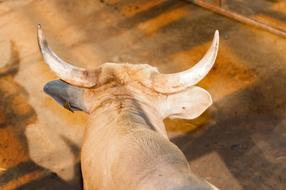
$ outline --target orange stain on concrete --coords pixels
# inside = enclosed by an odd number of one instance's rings
[[[41,171],[34,171],[26,174],[18,178],[16,178],[3,185],[0,184],[0,189],[3,190],[13,190],[19,188],[21,186],[26,184],[30,182],[38,179],[44,176],[45,172]]]
[[[0,145],[0,167],[3,168],[9,168],[14,166],[21,162],[26,160],[29,159],[29,156],[25,150],[23,149],[22,142],[20,141],[12,128],[8,126],[8,127],[1,129],[0,130],[0,140],[1,138]]]
[[[139,2],[135,4],[130,5],[123,7],[121,11],[125,16],[130,17],[135,15],[141,12],[143,12],[164,2],[166,1],[164,0],[157,0],[155,1],[145,1]]]
[[[10,82],[13,81],[13,76],[5,76],[5,78],[1,78],[1,82],[0,85],[1,91],[5,92],[5,96],[8,96],[18,93],[18,89],[19,90],[17,85],[15,85],[15,82]]]
[[[151,34],[157,31],[173,22],[174,22],[182,18],[186,15],[187,15],[187,11],[186,8],[182,7],[179,7],[179,8],[171,10],[154,18],[144,22],[138,25],[138,28],[144,32],[146,35]]]
[[[30,114],[28,113],[32,112],[32,107],[29,107],[27,103],[28,102],[25,102],[27,98],[25,97],[26,96],[20,95],[19,96],[18,95],[16,99],[15,97],[11,103],[11,109],[15,115],[22,116],[26,114]]]
[[[281,1],[282,2],[277,2],[274,4],[273,5],[271,8],[271,10],[276,11],[283,13],[285,13],[286,11],[286,3]]]

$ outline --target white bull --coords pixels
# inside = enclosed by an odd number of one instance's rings
[[[91,190],[212,190],[217,188],[193,174],[183,153],[168,139],[163,119],[168,117],[173,118],[192,119],[197,117],[205,111],[212,103],[211,95],[205,90],[194,85],[206,76],[215,62],[219,43],[219,34],[216,30],[211,47],[203,58],[193,67],[183,72],[172,74],[161,74],[157,68],[145,64],[107,63],[100,65],[96,70],[89,70],[73,66],[63,61],[49,48],[44,36],[40,24],[38,30],[38,41],[41,52],[45,61],[61,80],[50,81],[44,86],[44,91],[55,99],[60,104],[71,111],[80,110],[90,114],[90,123],[86,130],[81,151],[81,162],[84,185],[84,189]]]

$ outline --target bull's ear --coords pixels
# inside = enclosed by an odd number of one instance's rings
[[[61,105],[70,111],[83,111],[87,112],[87,110],[84,103],[83,97],[84,89],[76,86],[71,85],[63,81],[59,80],[55,80],[47,83],[44,87],[44,91]]]
[[[201,115],[212,103],[212,99],[210,94],[205,90],[199,87],[194,86],[185,90],[184,91],[169,95],[168,96],[164,106],[165,110],[163,115],[167,118],[168,117],[172,119],[178,118],[181,119],[193,119]]]

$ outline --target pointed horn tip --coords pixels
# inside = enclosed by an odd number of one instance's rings
[[[217,49],[218,48],[220,39],[219,36],[219,30],[216,30],[213,38],[213,43],[212,41],[213,47],[214,45]]]
[[[43,31],[42,28],[41,24],[38,24],[37,27],[37,33],[38,43],[44,43],[45,42],[46,44],[45,40],[45,36]]]
[[[42,28],[41,24],[38,24],[37,27],[38,34],[42,34],[43,32],[42,33]]]
[[[214,36],[215,39],[219,39],[219,30],[216,30]]]

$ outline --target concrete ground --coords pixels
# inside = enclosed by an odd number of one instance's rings
[[[215,66],[208,76],[199,84],[212,94],[214,101],[213,106],[199,118],[193,121],[177,120],[165,120],[172,141],[178,145],[187,157],[195,173],[205,178],[223,190],[285,190],[286,182],[286,39],[271,34],[242,24],[202,9],[181,0],[154,0],[150,1],[134,0],[102,0],[98,1],[86,0],[15,0],[0,1],[0,189],[6,190],[15,189],[40,190],[51,189],[56,190],[69,189],[82,190],[79,156],[82,137],[88,116],[82,113],[72,113],[57,105],[53,100],[43,93],[42,88],[47,81],[57,78],[43,62],[36,41],[36,25],[41,22],[51,46],[61,57],[75,65],[93,68],[107,61],[138,63],[147,63],[157,67],[163,72],[168,73],[180,71],[188,68],[198,61],[208,48],[215,30],[220,29],[220,50]],[[227,8],[234,9],[238,12],[286,30],[286,2],[265,0],[255,1],[235,0],[223,5]],[[8,62],[12,63],[9,69],[2,66]]]

